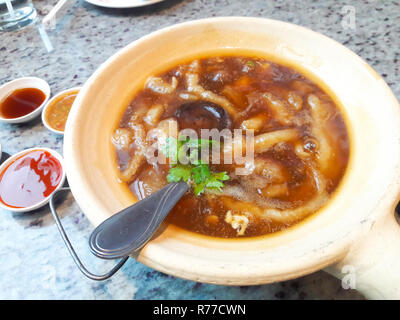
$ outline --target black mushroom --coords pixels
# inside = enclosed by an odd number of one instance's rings
[[[176,111],[175,115],[178,121],[180,129],[185,129],[189,128],[195,130],[199,135],[201,129],[214,129],[222,130],[226,128],[231,129],[232,125],[232,121],[230,116],[225,109],[218,105],[214,103],[206,101],[199,100],[182,104]]]

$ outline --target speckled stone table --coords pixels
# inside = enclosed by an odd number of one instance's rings
[[[326,0],[317,1],[293,0],[270,1],[264,0],[220,0],[216,1],[198,0],[168,0],[149,7],[125,10],[114,10],[95,7],[83,1],[69,0],[67,6],[61,10],[57,16],[55,28],[48,33],[54,50],[48,53],[35,27],[12,33],[0,33],[0,84],[21,76],[38,76],[48,81],[53,93],[74,86],[81,86],[98,66],[119,49],[150,32],[180,22],[207,17],[239,15],[273,18],[305,26],[322,33],[342,43],[360,55],[384,77],[396,95],[400,97],[399,65],[400,51],[400,1],[348,1]],[[48,208],[27,214],[15,214],[0,210],[0,299],[363,299],[356,291],[343,289],[340,282],[322,271],[299,279],[269,285],[232,287],[210,285],[179,279],[153,270],[131,259],[113,278],[104,282],[96,282],[86,279],[75,266],[62,242]],[[39,118],[29,123],[21,125],[0,124],[0,140],[4,151],[11,154],[32,146],[46,146],[62,152],[63,138],[46,131]],[[100,272],[110,268],[111,262],[94,259],[89,251],[87,243],[92,227],[69,195],[59,208],[63,223],[77,250],[89,267]],[[42,18],[56,1],[33,1]]]

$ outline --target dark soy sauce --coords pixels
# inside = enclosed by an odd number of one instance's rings
[[[40,107],[46,98],[45,93],[40,90],[36,88],[24,88],[20,89],[16,89],[3,100],[0,104],[0,114],[3,118],[12,119],[21,117],[26,115],[32,112],[39,107]]]

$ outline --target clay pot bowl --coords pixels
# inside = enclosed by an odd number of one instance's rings
[[[64,155],[68,179],[74,196],[81,208],[93,224],[97,225],[114,213],[132,204],[135,200],[126,187],[118,182],[111,136],[122,114],[136,92],[142,88],[146,78],[184,60],[218,53],[255,54],[297,69],[318,83],[336,99],[344,110],[351,141],[350,159],[347,171],[335,195],[325,207],[312,217],[285,231],[262,237],[226,240],[199,235],[168,225],[135,256],[141,262],[157,270],[179,277],[203,282],[230,285],[245,285],[262,284],[296,278],[324,268],[339,277],[354,276],[357,289],[370,298],[400,298],[400,253],[397,248],[400,243],[400,229],[394,219],[394,208],[400,197],[400,109],[397,100],[382,78],[358,56],[338,43],[320,34],[296,25],[265,19],[230,17],[207,19],[179,24],[148,35],[132,43],[108,59],[86,82],[72,108],[66,127]]]

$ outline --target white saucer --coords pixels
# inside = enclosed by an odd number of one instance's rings
[[[94,5],[111,8],[127,8],[140,7],[150,5],[163,1],[165,0],[85,0],[88,2]]]

